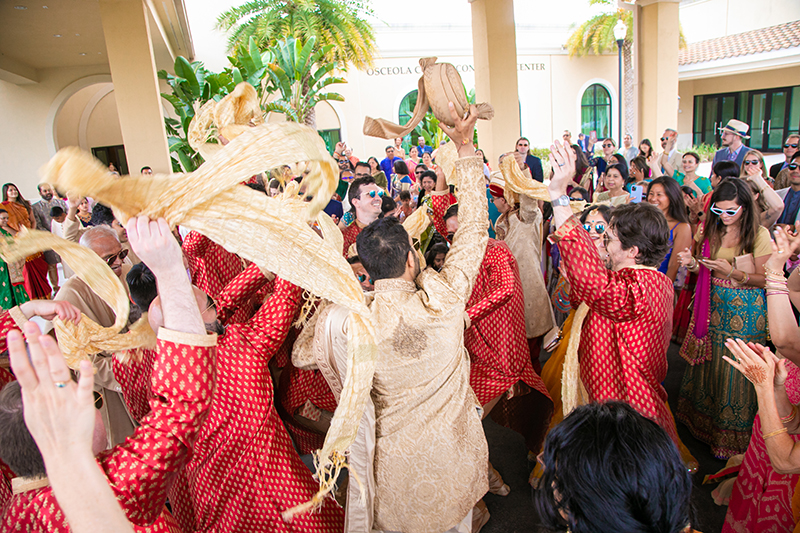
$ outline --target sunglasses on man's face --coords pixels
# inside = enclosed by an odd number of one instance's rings
[[[109,265],[107,266],[112,267],[118,258],[122,262],[127,257],[128,253],[128,249],[122,249],[121,251],[104,259],[104,261]]]
[[[735,209],[723,209],[716,207],[716,204],[711,206],[710,211],[719,216],[725,215],[731,217],[735,216],[741,209],[742,206],[740,206]]]
[[[604,234],[606,227],[604,223],[598,223],[594,224],[590,223],[583,223],[583,227],[587,232],[591,232],[593,228],[597,234]]]
[[[794,143],[790,144],[786,143],[788,144],[784,144],[784,148],[793,148],[795,149],[799,147],[798,143]]]
[[[372,190],[364,193],[371,198],[381,197],[385,196],[385,192],[381,190],[376,191]]]
[[[798,167],[798,163],[792,163],[786,166],[790,170],[796,170]]]
[[[359,274],[357,277],[360,283],[364,283],[365,281],[369,280],[369,283],[372,284],[372,279],[363,274]]]

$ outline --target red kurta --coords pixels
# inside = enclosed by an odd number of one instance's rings
[[[343,237],[343,253],[345,257],[347,257],[349,248],[355,243],[358,235],[364,229],[360,225],[357,220],[353,222],[342,231]]]
[[[175,473],[181,469],[188,459],[190,449],[211,402],[211,395],[214,388],[214,359],[216,338],[161,330],[157,348],[159,355],[154,367],[152,387],[160,399],[151,402],[151,412],[126,442],[98,455],[98,463],[106,474],[108,481],[129,521],[143,530],[153,532],[172,531],[162,513],[166,499],[167,488]],[[16,494],[5,511],[2,523],[2,531],[30,531],[69,532],[69,527],[49,486]]]
[[[12,471],[0,460],[0,509],[3,509],[12,497],[11,484],[11,480],[15,477]],[[19,329],[8,311],[0,313],[0,352],[7,350],[6,341],[6,334],[13,329]],[[16,379],[9,371],[4,368],[0,368],[0,391],[8,383]]]
[[[223,247],[197,232],[191,231],[183,242],[182,248],[188,260],[193,284],[215,299],[221,294],[226,285],[245,269],[248,263],[235,254],[228,251]],[[240,308],[230,318],[230,323],[241,323],[246,321],[251,315],[250,309]]]
[[[465,334],[464,342],[472,360],[470,383],[481,404],[485,404],[514,385],[521,380],[548,398],[549,394],[541,379],[532,369],[525,330],[523,294],[516,260],[505,243],[489,238],[486,252],[473,290],[466,309],[472,324]]]
[[[341,532],[343,525],[343,512],[333,500],[327,500],[321,511],[295,518],[290,525],[281,520],[280,513],[311,498],[319,488],[310,471],[301,461],[275,409],[272,383],[268,367],[269,360],[283,343],[301,301],[301,289],[283,280],[278,280],[273,294],[249,322],[228,326],[218,343],[217,386],[209,415],[195,444],[192,460],[180,474],[170,494],[175,516],[186,531],[264,532],[286,531]],[[264,284],[265,279],[257,268],[249,268],[231,284],[239,294],[230,297],[230,302],[245,298]]]
[[[663,427],[677,444],[678,438],[674,421],[666,404],[667,394],[662,384],[667,374],[667,351],[671,336],[674,293],[671,280],[655,269],[643,268],[625,268],[619,271],[608,271],[601,260],[594,244],[574,215],[550,237],[551,242],[558,244],[567,278],[571,285],[570,297],[574,308],[584,301],[590,308],[582,329],[579,351],[581,379],[592,401],[618,400],[628,403],[641,414],[653,420]]]

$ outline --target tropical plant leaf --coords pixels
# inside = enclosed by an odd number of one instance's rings
[[[193,96],[197,98],[201,97],[201,89],[194,70],[188,60],[182,56],[178,56],[175,61],[175,65],[174,66],[176,75],[184,79],[187,83],[188,88]]]

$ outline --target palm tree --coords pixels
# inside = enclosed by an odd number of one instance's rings
[[[620,10],[597,15],[580,25],[569,37],[566,44],[570,57],[587,55],[591,52],[598,55],[616,50],[616,41],[614,35],[614,27],[621,18],[627,27],[627,33],[622,47],[624,80],[625,123],[624,131],[634,131],[635,110],[632,104],[633,100],[634,82],[632,59],[633,31],[633,11]],[[589,5],[616,5],[616,0],[590,0]],[[686,42],[681,29],[679,39],[679,48],[686,48]]]
[[[324,60],[335,63],[343,69],[349,63],[360,69],[373,66],[373,57],[377,50],[374,32],[370,23],[364,18],[374,16],[367,0],[252,0],[242,5],[229,9],[218,17],[217,28],[226,31],[232,31],[229,37],[229,51],[234,53],[239,45],[246,45],[252,35],[261,51],[276,45],[278,40],[293,37],[307,39],[314,37],[321,47],[330,46]]]
[[[315,50],[316,40],[313,36],[304,44],[298,39],[291,37],[279,41],[270,50],[274,61],[267,65],[267,71],[271,83],[280,93],[280,98],[262,105],[264,112],[279,112],[284,114],[288,120],[305,124],[312,127],[316,126],[314,106],[320,101],[344,101],[344,97],[336,92],[320,92],[329,85],[347,82],[342,78],[329,75],[335,69],[335,63],[325,60],[326,55],[330,52],[331,45],[324,46]]]

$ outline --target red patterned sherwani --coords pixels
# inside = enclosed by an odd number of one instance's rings
[[[356,243],[357,236],[358,236],[365,226],[360,225],[360,224],[356,219],[348,226],[342,231],[343,237],[343,254],[347,258],[349,247]]]
[[[11,484],[11,480],[15,477],[13,473],[7,465],[0,461],[0,509],[3,509],[12,497]],[[8,311],[0,313],[0,352],[6,351],[6,336],[9,331],[13,329],[19,329]],[[14,375],[4,368],[0,368],[0,391],[8,383],[15,380]]]
[[[161,329],[157,348],[159,357],[154,366],[152,386],[159,399],[151,402],[151,412],[124,443],[100,454],[97,460],[129,521],[140,531],[158,532],[181,531],[176,526],[167,524],[168,515],[163,513],[167,489],[176,472],[180,471],[188,459],[192,445],[211,402],[211,397],[214,386],[214,361],[216,336],[187,334]],[[44,487],[18,491],[5,511],[2,523],[2,531],[66,532],[70,530],[50,488]]]
[[[268,363],[285,339],[302,299],[300,288],[279,279],[271,296],[247,323],[228,326],[218,343],[217,360],[217,385],[210,412],[200,431],[192,459],[179,476],[169,495],[175,516],[186,531],[211,531],[245,533],[302,531],[315,532],[341,532],[343,525],[343,510],[330,498],[320,511],[297,517],[289,525],[282,520],[280,513],[311,498],[319,488],[310,471],[300,460],[276,411]],[[256,266],[244,272],[229,286],[237,292],[220,298],[233,303],[253,294],[266,281]]]
[[[471,357],[470,384],[482,406],[514,387],[510,394],[511,398],[506,398],[492,410],[493,419],[524,434],[529,449],[538,450],[552,414],[552,401],[542,379],[533,371],[525,328],[524,297],[516,260],[506,244],[490,238],[466,310],[472,325],[465,331],[464,344]],[[443,216],[452,203],[450,195],[445,191],[431,196],[434,224],[438,232],[446,232]]]
[[[567,278],[571,285],[570,294],[573,308],[585,301],[590,310],[583,324],[579,350],[581,379],[592,401],[618,400],[628,403],[641,414],[653,420],[663,427],[677,444],[678,440],[675,424],[666,402],[667,394],[662,384],[667,374],[667,349],[670,343],[674,292],[671,280],[654,269],[643,267],[625,268],[615,272],[606,269],[591,238],[574,215],[550,237],[551,242],[558,244]]]
[[[216,299],[226,286],[232,280],[244,270],[249,263],[198,232],[191,231],[183,242],[182,249],[189,263],[192,283],[212,297]],[[247,307],[243,306],[230,317],[229,323],[244,323],[252,314]]]

